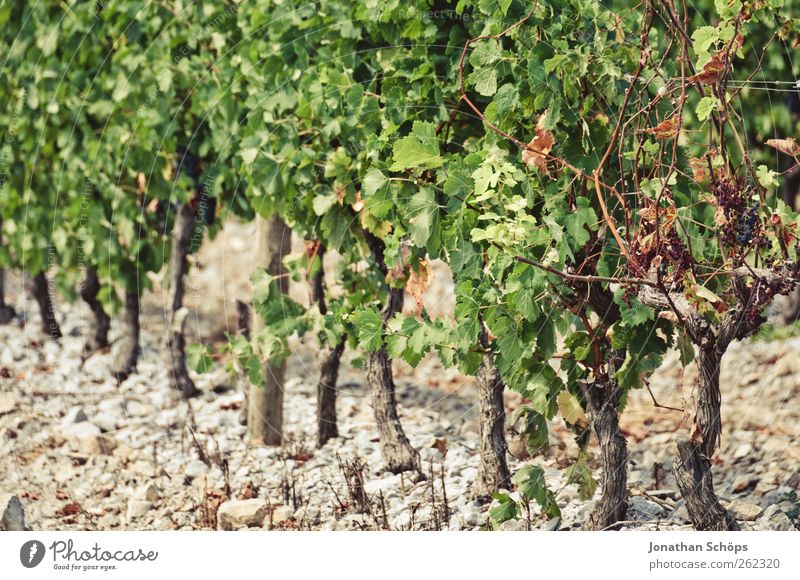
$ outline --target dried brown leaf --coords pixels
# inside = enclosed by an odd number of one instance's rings
[[[699,72],[688,79],[690,82],[708,85],[713,85],[718,82],[724,69],[724,62],[721,53],[717,53],[704,65],[700,72]]]
[[[431,446],[431,448],[435,448],[440,452],[443,457],[447,454],[447,438],[437,438]]]
[[[680,127],[679,124],[679,115],[676,114],[660,123],[654,127],[647,130],[647,132],[653,135],[660,140],[664,140],[676,137],[678,135]]]
[[[800,145],[798,145],[794,138],[786,138],[782,139],[771,139],[766,141],[766,145],[776,149],[781,152],[791,156],[795,156],[800,155]]]
[[[357,213],[361,211],[364,207],[365,204],[361,197],[360,192],[361,191],[356,191],[355,193],[356,201],[351,206],[353,210]]]
[[[72,502],[64,505],[57,513],[63,517],[73,516],[81,513],[82,509],[80,505],[76,502]]]
[[[420,259],[416,268],[412,267],[410,270],[409,277],[406,286],[407,291],[411,294],[417,305],[417,312],[421,311],[423,304],[423,295],[428,288],[433,277],[433,271],[427,259]]]
[[[146,175],[142,172],[138,172],[137,177],[137,190],[139,194],[146,194]]]
[[[534,138],[528,143],[527,148],[522,154],[523,161],[526,165],[531,166],[544,173],[547,173],[547,156],[550,152],[554,144],[554,138],[551,132],[544,129],[546,121],[547,113],[540,115],[538,120]]]
[[[708,164],[706,160],[702,158],[689,158],[689,164],[693,173],[693,178],[695,182],[699,184],[708,181],[709,177],[708,172]]]

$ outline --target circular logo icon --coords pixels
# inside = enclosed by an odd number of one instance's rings
[[[20,550],[20,560],[23,566],[27,568],[33,568],[40,564],[45,555],[45,547],[43,543],[37,540],[32,540],[24,543]]]

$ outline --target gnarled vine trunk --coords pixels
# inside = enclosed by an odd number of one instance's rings
[[[52,339],[58,339],[62,337],[61,329],[56,319],[54,302],[49,287],[49,283],[44,271],[42,271],[35,276],[32,281],[31,291],[38,305],[41,317],[42,327],[42,332],[46,334]]]
[[[16,313],[15,309],[10,305],[5,302],[5,270],[0,267],[0,324],[7,324],[15,317]]]
[[[797,195],[800,190],[800,169],[793,169],[788,173],[784,182],[783,194],[784,202],[791,208],[796,211],[797,207]],[[792,324],[800,319],[800,288],[795,288],[785,299],[782,315],[784,324]],[[787,161],[793,166],[795,162],[790,156],[785,156]]]
[[[688,439],[682,439],[677,442],[677,452],[674,469],[678,487],[686,502],[687,511],[694,527],[698,530],[723,531],[734,531],[740,529],[734,518],[720,504],[714,492],[710,458],[705,452],[701,443],[694,442]]]
[[[615,379],[608,377],[604,380],[586,384],[583,389],[587,404],[591,426],[598,440],[602,463],[602,472],[600,484],[601,496],[584,528],[590,530],[618,529],[617,523],[626,519],[628,504],[627,475],[627,446],[625,438],[620,429],[618,409],[622,393],[621,389]]]
[[[402,427],[398,413],[392,369],[392,362],[385,347],[381,347],[378,351],[369,353],[367,363],[367,378],[371,393],[374,415],[378,429],[382,455],[388,471],[395,473],[420,469],[419,454],[411,445]],[[402,311],[403,289],[389,288],[387,304],[382,313],[384,322],[392,318],[396,313]]]
[[[687,511],[694,527],[699,530],[738,530],[739,526],[735,520],[720,504],[714,491],[711,469],[711,459],[720,442],[721,434],[721,396],[719,382],[722,354],[718,349],[716,341],[712,340],[700,347],[698,357],[699,378],[695,422],[697,430],[690,439],[682,439],[677,442],[677,452],[674,468],[674,472],[679,489],[686,502]]]
[[[250,385],[248,400],[248,437],[252,440],[263,440],[266,445],[281,445],[283,441],[283,405],[285,370],[285,360],[277,364],[266,360],[264,371],[264,386]],[[288,281],[282,262],[291,247],[291,230],[276,213],[269,220],[259,216],[255,219],[257,228],[255,266],[259,268],[265,268],[270,275],[278,277],[280,291],[284,293],[288,292]],[[258,337],[265,324],[256,313],[253,317],[252,332],[255,349],[258,353]]]
[[[342,339],[335,346],[324,353],[320,371],[320,376],[317,388],[317,416],[318,432],[317,443],[318,447],[324,446],[327,441],[338,436],[337,417],[336,411],[337,385],[340,363],[344,350],[344,340]],[[319,310],[322,315],[327,314],[327,306],[325,298],[324,270],[322,266],[325,250],[321,244],[317,248],[316,258],[319,262],[319,268],[311,280],[311,302],[317,304]]]
[[[8,324],[16,315],[15,309],[10,305],[5,302],[5,269],[0,266],[0,324]],[[0,217],[0,246],[2,246],[3,240],[2,235],[3,221]]]
[[[381,347],[378,351],[369,353],[367,361],[367,378],[371,393],[374,415],[378,429],[382,455],[388,471],[395,473],[420,469],[419,454],[411,445],[402,427],[398,413],[392,369],[392,362],[385,347]],[[389,287],[386,305],[382,313],[382,319],[385,323],[402,310],[404,295],[403,289]],[[365,239],[381,272],[386,275],[388,271],[384,259],[384,243],[365,230]]]
[[[183,399],[188,399],[201,394],[190,377],[186,365],[184,349],[185,341],[184,332],[185,314],[181,320],[177,320],[178,314],[182,310],[185,291],[185,276],[188,270],[188,259],[189,247],[194,226],[195,213],[189,203],[179,203],[177,209],[176,217],[172,233],[170,285],[171,296],[168,338],[168,347],[173,384]]]
[[[336,407],[338,374],[341,360],[344,350],[344,342],[340,342],[326,353],[321,369],[317,390],[317,401],[318,447],[324,446],[327,441],[338,436]]]
[[[138,290],[132,289],[126,289],[123,319],[123,324],[125,331],[121,338],[120,345],[114,354],[115,364],[114,374],[118,383],[124,382],[135,370],[139,354],[140,332],[140,303]]]
[[[504,431],[505,427],[505,412],[503,402],[503,393],[505,386],[495,365],[491,354],[485,354],[476,375],[476,384],[478,392],[480,415],[480,459],[477,482],[474,492],[475,497],[482,498],[490,497],[497,490],[510,488],[510,473],[506,457],[507,445]]]
[[[238,299],[235,301],[237,312],[237,330],[239,335],[249,341],[251,338],[250,330],[251,310],[248,304]],[[243,402],[239,414],[238,420],[241,425],[247,425],[248,405],[249,394],[248,391],[248,383],[242,379],[241,384],[244,386],[243,391]],[[240,375],[245,374],[240,369]]]
[[[687,511],[695,528],[699,530],[738,530],[739,526],[733,517],[721,506],[713,488],[713,480],[711,472],[711,459],[720,442],[721,434],[721,396],[719,380],[722,357],[733,339],[746,337],[755,330],[760,320],[747,322],[743,316],[744,305],[748,302],[746,298],[726,312],[719,324],[713,326],[689,304],[684,294],[674,293],[667,296],[652,288],[641,288],[638,297],[645,304],[662,311],[669,310],[679,312],[684,321],[686,330],[698,350],[697,362],[699,369],[696,410],[691,438],[682,438],[677,443],[677,454],[673,470],[681,493],[686,503]]]
[[[189,311],[186,307],[181,307],[173,316],[168,338],[168,346],[171,359],[171,365],[173,373],[173,380],[176,387],[182,398],[190,398],[202,394],[195,386],[188,374],[186,363],[185,344],[185,334],[184,330]]]
[[[85,278],[81,284],[80,289],[80,296],[89,307],[92,312],[94,319],[92,337],[86,340],[86,352],[89,353],[109,346],[108,336],[110,328],[110,318],[106,312],[98,299],[98,295],[101,288],[100,282],[96,271],[92,268],[87,268]]]
[[[595,377],[595,381],[582,383],[590,424],[599,444],[602,469],[600,485],[601,497],[583,527],[590,530],[605,530],[618,529],[617,523],[626,519],[629,496],[627,486],[627,443],[619,424],[619,407],[622,391],[615,376],[626,355],[624,349],[608,353],[605,373]],[[573,288],[582,296],[587,296],[589,304],[601,321],[601,328],[608,329],[622,318],[612,292],[601,284],[594,282],[589,284],[573,283]],[[598,250],[592,249],[590,254]]]

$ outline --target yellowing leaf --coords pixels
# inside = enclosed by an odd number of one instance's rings
[[[568,391],[564,390],[559,393],[557,399],[557,403],[559,411],[561,415],[567,423],[584,428],[588,425],[588,420],[584,411],[576,397]]]
[[[240,156],[246,165],[251,165],[258,155],[259,149],[254,147],[250,147],[252,148],[247,148],[240,151]]]
[[[691,288],[696,297],[702,298],[711,303],[717,311],[721,311],[728,310],[721,298],[706,287],[694,283]]]
[[[382,221],[375,218],[368,210],[365,209],[359,212],[359,221],[364,228],[380,239],[385,239],[392,230],[392,224],[388,221]]]

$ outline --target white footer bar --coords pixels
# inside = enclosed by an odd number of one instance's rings
[[[0,533],[0,578],[112,578],[116,579],[179,578],[230,580],[240,577],[287,580],[295,578],[338,578],[380,580],[502,578],[541,577],[549,572],[567,578],[596,577],[598,572],[608,572],[614,579],[669,578],[775,578],[800,578],[800,532],[751,532],[729,533],[669,532],[500,532],[496,533],[464,532],[399,533],[377,532],[10,532]]]

